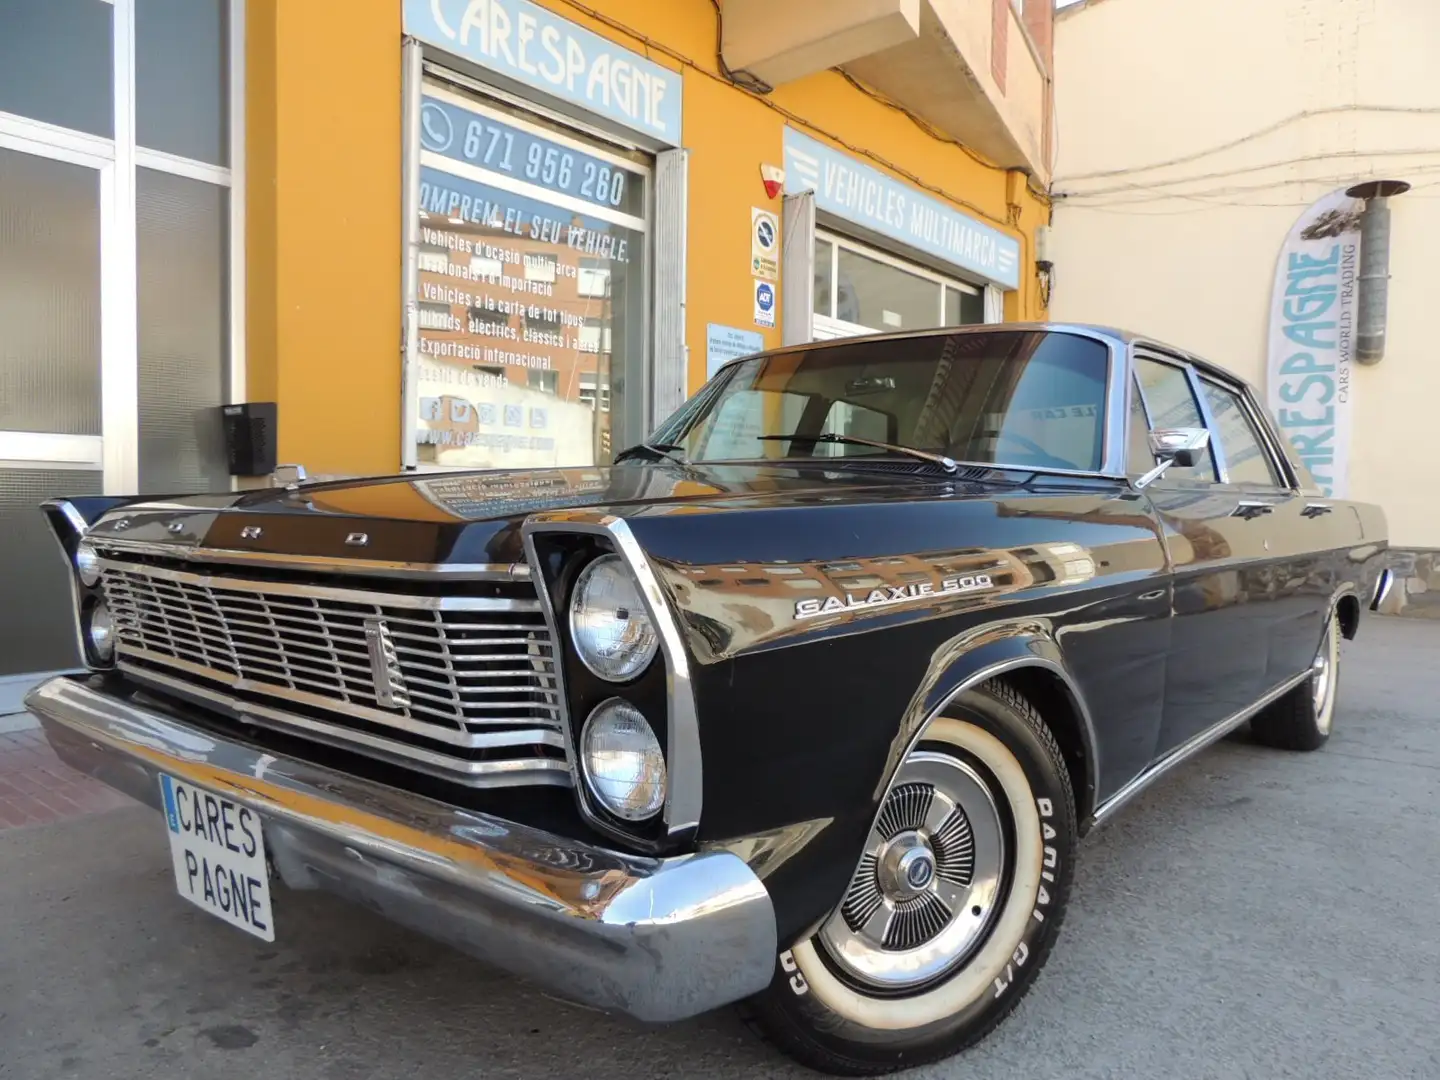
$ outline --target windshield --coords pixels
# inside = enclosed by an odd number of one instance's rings
[[[758,356],[730,365],[654,434],[651,442],[675,446],[690,461],[895,458],[894,451],[856,443],[815,441],[816,436],[849,436],[937,453],[963,462],[1097,472],[1102,466],[1108,349],[1097,340],[1059,331],[995,331],[831,344]]]

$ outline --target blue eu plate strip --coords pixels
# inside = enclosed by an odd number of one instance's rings
[[[170,830],[177,835],[180,831],[172,780],[169,776],[162,774],[160,778],[167,822]]]

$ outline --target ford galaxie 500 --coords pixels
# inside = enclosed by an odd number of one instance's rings
[[[1259,743],[1298,751],[1321,748],[1333,728],[1341,646],[1388,587],[1386,522],[1379,508],[1323,496],[1244,382],[1189,353],[1129,334],[1082,326],[1006,325],[816,343],[733,360],[649,438],[604,467],[398,476],[192,497],[74,499],[45,507],[72,567],[77,623],[89,673],[47,681],[29,699],[62,759],[161,810],[180,896],[267,941],[285,932],[284,886],[328,889],[587,1004],[663,1022],[734,1002],[787,1053],[834,1073],[878,1073],[950,1055],[991,1031],[1029,988],[1058,938],[1082,836],[1169,769],[1248,720]]]

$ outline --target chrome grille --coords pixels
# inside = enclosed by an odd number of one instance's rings
[[[532,583],[504,585],[508,595],[434,596],[261,580],[129,561],[102,552],[102,588],[117,629],[119,664],[176,689],[206,692],[219,705],[257,723],[283,727],[478,786],[505,783],[568,783],[550,634]]]

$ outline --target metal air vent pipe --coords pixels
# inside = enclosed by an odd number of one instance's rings
[[[1390,238],[1391,232],[1388,198],[1409,191],[1411,184],[1396,180],[1375,180],[1355,185],[1345,192],[1351,197],[1365,200],[1365,208],[1360,217],[1361,246],[1360,251],[1358,306],[1355,358],[1361,364],[1376,364],[1384,357],[1387,325]]]

